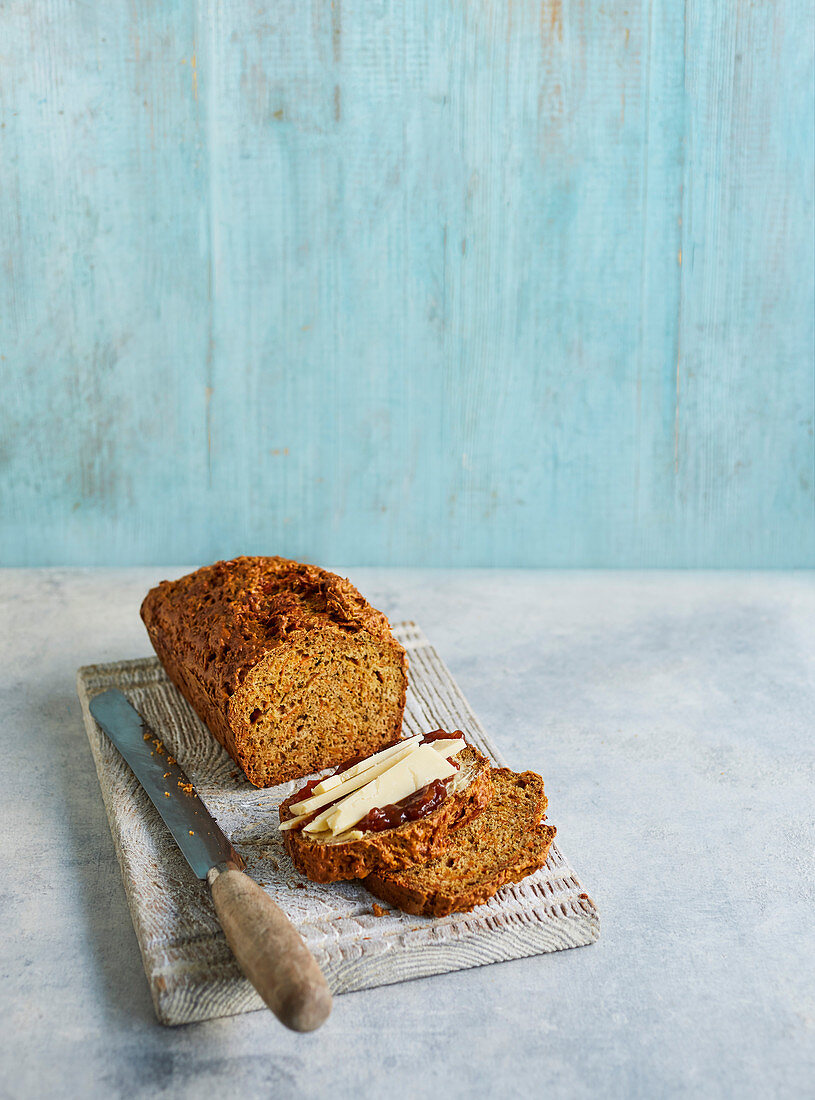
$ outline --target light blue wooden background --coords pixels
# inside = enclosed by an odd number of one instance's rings
[[[323,562],[488,565],[815,565],[812,1],[644,0],[640,3],[322,0],[8,2],[0,8],[0,297],[3,383],[0,464],[0,558],[7,564],[204,561],[239,552],[280,552]]]

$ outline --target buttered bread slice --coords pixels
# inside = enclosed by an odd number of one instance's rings
[[[489,760],[467,743],[460,730],[450,735],[440,730],[399,740],[374,755],[352,764],[321,780],[314,780],[285,800],[280,807],[280,827],[285,846],[297,869],[314,881],[325,882],[364,877],[372,871],[398,869],[432,859],[446,849],[449,833],[473,818],[488,804],[492,793]]]
[[[519,881],[545,864],[556,830],[541,821],[547,802],[541,777],[533,772],[516,773],[504,768],[491,770],[494,797],[486,810],[453,834],[443,855],[422,865],[391,872],[376,871],[364,879],[364,885],[375,896],[409,913],[440,917],[459,911],[468,911],[488,900],[504,884]]]

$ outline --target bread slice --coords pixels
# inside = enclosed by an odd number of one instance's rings
[[[277,557],[243,557],[210,565],[172,582],[165,581],[148,593],[140,610],[154,648],[172,681],[255,786],[263,787],[308,775],[357,755],[368,756],[393,740],[401,729],[407,681],[407,663],[404,651],[391,635],[386,617],[369,605],[350,582],[320,568]]]
[[[486,810],[453,834],[445,851],[431,862],[394,872],[375,871],[364,879],[364,886],[377,897],[411,914],[441,917],[451,913],[468,911],[492,897],[503,884],[519,881],[545,864],[556,830],[540,822],[547,803],[541,776],[529,771],[518,773],[502,768],[491,770],[494,797]]]
[[[474,747],[467,745],[456,758],[460,765],[452,791],[441,805],[422,818],[379,832],[351,830],[336,837],[321,838],[322,834],[293,829],[283,833],[284,845],[297,869],[313,881],[323,883],[364,877],[377,869],[384,871],[406,867],[433,859],[447,849],[450,833],[468,822],[488,805],[492,796],[491,770],[489,760]],[[281,822],[292,816],[289,806],[303,797],[299,790],[290,796],[279,806]]]

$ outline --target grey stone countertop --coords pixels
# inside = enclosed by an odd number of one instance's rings
[[[542,772],[560,843],[600,909],[602,932],[597,945],[338,997],[328,1025],[312,1035],[289,1034],[266,1011],[169,1030],[156,1024],[75,692],[77,666],[150,653],[137,608],[148,587],[182,568],[1,571],[2,647],[2,944],[0,1095],[12,1097],[332,1097],[722,1097],[813,1095],[815,1076],[815,998],[813,994],[813,721],[815,717],[815,579],[812,574],[344,570],[391,619],[414,618],[441,652],[473,706],[513,766]]]

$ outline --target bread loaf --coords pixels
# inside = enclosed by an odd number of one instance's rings
[[[370,755],[395,739],[401,728],[407,681],[406,653],[392,636],[385,615],[371,607],[350,582],[320,568],[276,557],[244,557],[219,562],[150,590],[140,609],[152,644],[171,680],[254,785],[264,787],[307,775],[353,757]]]

